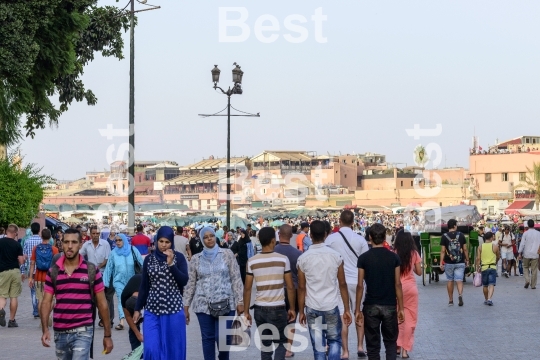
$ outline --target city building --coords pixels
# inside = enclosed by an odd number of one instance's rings
[[[481,213],[492,214],[497,214],[505,212],[512,213],[520,209],[532,209],[536,192],[530,190],[524,184],[526,177],[530,175],[527,168],[532,169],[534,163],[540,163],[540,137],[530,136],[523,136],[518,138],[502,142],[490,148],[490,152],[472,152],[469,158],[470,186],[471,194],[470,198],[471,204],[476,205]]]

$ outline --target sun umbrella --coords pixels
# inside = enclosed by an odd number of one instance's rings
[[[278,227],[284,224],[284,222],[280,220],[275,220],[273,221],[269,224],[269,225],[273,227],[276,226]]]
[[[237,227],[243,228],[245,229],[250,222],[246,219],[236,216],[232,216],[230,222],[230,227],[231,229],[235,229]],[[225,217],[221,219],[224,224],[226,222],[226,218]]]

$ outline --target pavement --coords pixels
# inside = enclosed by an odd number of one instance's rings
[[[470,360],[475,359],[539,359],[537,342],[540,337],[540,329],[535,320],[540,308],[540,290],[524,289],[524,277],[513,277],[508,278],[498,277],[492,307],[483,304],[482,288],[474,288],[470,276],[464,288],[464,307],[457,307],[457,290],[454,298],[455,304],[452,308],[448,306],[445,275],[441,275],[441,282],[422,285],[421,279],[417,278],[419,293],[419,315],[414,348],[410,355],[411,359],[433,360],[450,359]],[[54,347],[48,348],[43,347],[40,340],[41,336],[39,321],[33,318],[29,290],[25,282],[23,292],[19,300],[19,309],[16,319],[19,324],[19,328],[0,328],[1,349],[0,359],[55,359]],[[113,330],[114,351],[108,355],[101,355],[102,328],[96,327],[95,359],[120,359],[131,350],[127,330],[119,331]],[[188,359],[203,359],[199,328],[196,316],[192,313],[191,324],[187,326]],[[253,359],[260,358],[259,351],[254,345],[252,340],[252,344],[247,350],[231,354],[231,359]],[[306,350],[296,353],[294,359],[300,360],[314,359],[308,336],[303,340],[308,346]],[[349,344],[352,355],[356,353],[356,332],[351,326],[349,334]],[[384,360],[384,347],[380,353]],[[299,335],[309,336],[306,331]],[[349,359],[357,359],[355,354]],[[295,346],[301,344],[295,341]]]

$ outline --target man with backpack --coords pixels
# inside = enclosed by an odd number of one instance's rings
[[[80,232],[74,229],[68,229],[65,233],[62,245],[64,254],[55,262],[47,273],[45,283],[44,294],[40,310],[40,315],[43,334],[41,338],[43,346],[50,347],[51,337],[48,324],[48,319],[51,313],[53,296],[57,297],[54,309],[53,326],[55,334],[56,353],[57,357],[66,360],[76,359],[81,360],[93,357],[93,345],[95,314],[96,306],[104,323],[103,344],[105,354],[111,353],[113,346],[108,308],[104,292],[104,284],[101,274],[94,264],[86,261],[79,253],[82,241]]]
[[[47,272],[51,266],[54,255],[60,253],[57,247],[50,245],[51,233],[49,229],[43,229],[41,233],[42,242],[33,248],[30,260],[29,276],[29,280],[28,284],[30,288],[34,288],[36,292],[36,296],[38,301],[38,309],[40,308],[43,298],[45,280]],[[49,326],[52,326],[52,319],[49,317]]]
[[[36,222],[32,223],[30,228],[32,235],[27,238],[23,245],[23,252],[25,259],[25,275],[30,278],[30,260],[34,247],[42,243],[42,239],[39,235],[40,231],[40,224]],[[35,319],[39,318],[38,305],[35,288],[31,286],[30,289],[31,293],[31,297],[33,309],[33,315]]]
[[[467,248],[465,236],[461,232],[457,231],[457,221],[454,219],[450,219],[447,223],[449,231],[442,236],[441,241],[441,252],[440,256],[441,260],[441,270],[445,271],[446,276],[448,281],[447,288],[449,299],[448,306],[454,306],[453,302],[454,282],[456,282],[458,293],[458,305],[463,307],[463,283],[465,271],[465,267],[469,265],[469,256]]]

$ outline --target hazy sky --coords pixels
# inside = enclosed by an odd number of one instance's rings
[[[223,0],[188,1],[151,0],[163,9],[139,13],[139,25],[136,29],[136,153],[136,160],[173,160],[186,165],[211,155],[226,157],[226,117],[200,118],[196,114],[217,112],[226,106],[226,97],[213,91],[210,71],[216,63],[222,71],[220,85],[228,86],[231,82],[232,63],[238,62],[244,71],[243,94],[231,97],[233,106],[246,112],[261,112],[261,118],[232,118],[231,155],[256,155],[264,150],[307,150],[319,153],[353,153],[376,152],[386,154],[389,162],[413,164],[413,148],[419,144],[437,143],[442,151],[440,167],[458,165],[468,167],[468,151],[475,128],[483,148],[500,140],[518,136],[540,134],[538,110],[540,83],[540,1],[412,1],[304,1],[245,1]],[[120,144],[129,142],[127,137],[105,138],[98,132],[109,124],[118,129],[127,127],[129,91],[129,41],[126,33],[125,61],[99,57],[85,69],[83,81],[99,97],[96,107],[78,103],[60,118],[59,128],[37,131],[35,140],[27,139],[20,144],[27,161],[43,166],[45,172],[59,179],[83,178],[85,171],[108,169],[110,159],[115,160]],[[249,15],[245,23],[252,31],[244,42],[220,42],[220,7],[243,7]],[[279,24],[278,39],[272,43],[260,42],[255,33],[255,23],[262,14],[275,17]],[[415,124],[427,129],[442,124],[442,135],[415,140],[405,132]],[[307,30],[307,40],[291,44],[283,35],[299,38],[301,33],[288,31],[283,24],[287,18]],[[319,7],[327,20],[317,24],[311,18]],[[241,28],[228,28],[227,36],[241,35]],[[290,15],[302,15],[308,22],[302,24]],[[103,0],[100,5],[118,5],[114,0]],[[227,19],[240,18],[240,13],[230,12]],[[112,144],[116,147],[107,160],[107,151]]]

